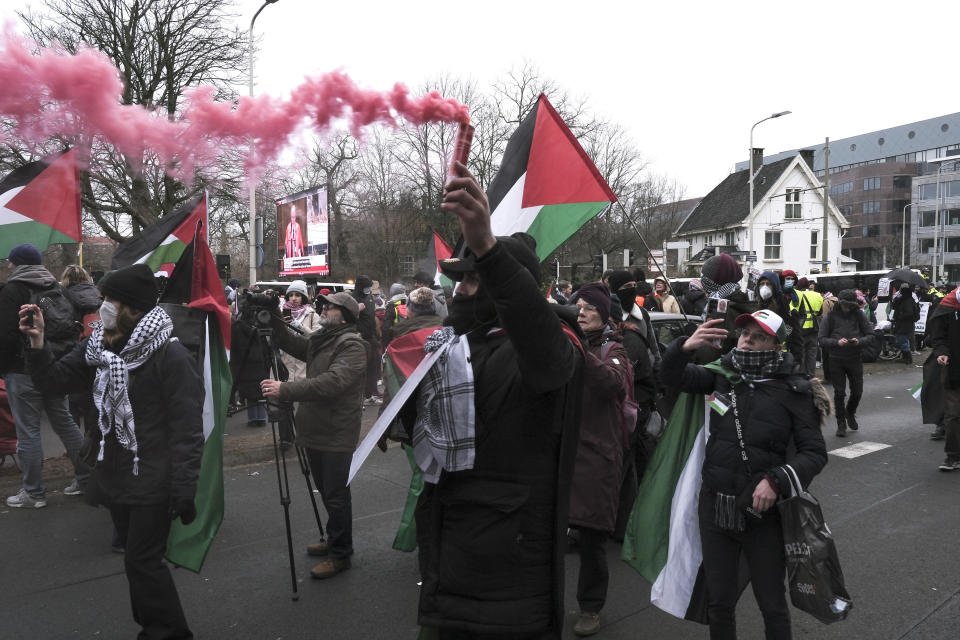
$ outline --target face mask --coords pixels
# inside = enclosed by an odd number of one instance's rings
[[[769,300],[773,295],[773,291],[771,287],[766,285],[764,285],[759,288],[759,293],[760,297],[764,300]]]
[[[116,329],[117,325],[117,319],[118,309],[112,302],[104,301],[101,305],[99,311],[100,318],[104,328],[107,329]]]
[[[621,307],[626,311],[629,311],[633,306],[636,295],[636,288],[623,288],[618,290],[616,294],[621,303]]]
[[[471,295],[456,294],[448,304],[448,315],[444,320],[444,325],[453,327],[457,334],[462,335],[480,327],[491,327],[495,325],[498,319],[494,302],[483,290]]]
[[[791,279],[787,279],[786,281],[785,279],[785,288],[793,288],[795,281]]]

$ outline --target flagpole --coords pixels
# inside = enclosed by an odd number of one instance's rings
[[[655,266],[663,275],[667,285],[671,293],[678,302],[680,300],[673,288],[670,279],[666,276],[666,271],[659,263],[640,231],[632,217],[628,213],[618,198],[617,204],[623,214],[630,223],[633,229],[647,251],[649,258],[652,259]]]

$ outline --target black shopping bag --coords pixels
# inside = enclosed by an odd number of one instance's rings
[[[851,598],[845,587],[836,547],[829,528],[824,521],[818,500],[802,488],[794,470],[787,464],[786,469],[793,489],[792,496],[778,503],[782,523],[790,597],[794,606],[812,615],[822,622],[828,624],[845,619],[853,605]]]

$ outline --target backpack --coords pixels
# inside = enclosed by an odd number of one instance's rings
[[[72,349],[77,344],[83,328],[78,320],[78,311],[72,302],[65,294],[61,285],[57,283],[46,289],[32,291],[29,304],[35,304],[41,309],[44,321],[44,339],[50,346],[55,357],[60,358]]]
[[[635,432],[639,408],[634,395],[634,375],[630,360],[626,357],[625,361],[627,373],[624,383],[625,392],[622,398],[618,397],[617,406],[622,419],[623,448],[628,448],[631,433]],[[601,360],[606,361],[606,357],[613,343],[608,340],[601,345]]]

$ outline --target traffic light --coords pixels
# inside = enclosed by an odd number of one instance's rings
[[[594,270],[597,275],[602,274],[603,270],[603,258],[602,254],[597,254],[593,256],[594,260]]]
[[[634,264],[634,260],[636,256],[636,252],[632,249],[628,249],[627,263],[624,266],[626,267]]]
[[[231,256],[228,254],[217,254],[215,260],[219,277],[223,280],[228,280],[231,276]]]

